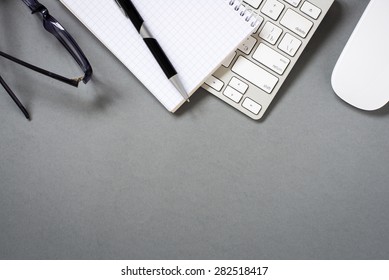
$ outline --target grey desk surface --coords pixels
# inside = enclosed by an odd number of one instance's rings
[[[271,111],[263,122],[252,121],[201,89],[177,115],[169,114],[146,89],[57,1],[43,1],[52,13],[74,36],[85,51],[94,67],[95,75],[92,83],[75,90],[0,59],[1,73],[31,112],[33,120],[29,123],[2,89],[0,96],[0,259],[294,259],[370,259],[389,258],[389,174],[388,170],[389,134],[389,106],[378,112],[366,113],[352,108],[338,99],[331,89],[330,76],[337,59],[368,1],[339,0],[335,4],[274,103]],[[37,17],[32,16],[21,1],[2,0],[0,4],[0,49],[64,74],[73,75],[80,71],[52,38],[44,32]]]

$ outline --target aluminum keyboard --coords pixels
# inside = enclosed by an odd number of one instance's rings
[[[262,118],[279,90],[331,6],[335,0],[246,0],[242,3],[250,10],[256,13],[260,24],[253,34],[248,38],[241,45],[205,83],[202,87],[235,108],[255,120]],[[233,0],[230,2],[239,2]]]

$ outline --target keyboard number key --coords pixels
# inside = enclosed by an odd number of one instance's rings
[[[261,11],[263,13],[271,18],[271,19],[276,20],[278,19],[283,10],[285,6],[285,5],[280,2],[276,0],[267,0]]]
[[[321,13],[321,9],[315,6],[311,3],[307,1],[302,5],[301,10],[302,12],[314,19],[318,19]]]
[[[242,104],[243,107],[251,112],[256,115],[258,115],[262,108],[262,106],[251,99],[250,98],[246,98]]]
[[[222,87],[223,89],[224,83],[222,81],[211,75],[205,82],[205,84],[206,84],[212,88],[217,91],[221,91]]]
[[[229,86],[228,85],[223,94],[227,97],[233,101],[237,103],[239,103],[243,96],[243,95],[236,90]]]
[[[286,33],[284,37],[281,41],[278,47],[281,50],[287,54],[291,56],[293,56],[296,54],[302,43],[300,40],[291,35],[287,33]]]

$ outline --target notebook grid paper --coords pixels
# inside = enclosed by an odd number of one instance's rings
[[[179,74],[186,90],[190,95],[201,86],[208,76],[216,70],[227,56],[235,50],[238,46],[253,30],[252,21],[248,22],[225,0],[155,0],[151,1],[139,0],[132,0],[142,16],[150,31],[159,42]],[[168,110],[174,112],[184,101],[182,97],[169,81],[137,32],[129,19],[124,16],[114,0],[60,0],[155,96]]]

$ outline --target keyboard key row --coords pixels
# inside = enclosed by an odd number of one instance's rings
[[[248,110],[252,113],[256,115],[261,111],[262,107],[262,106],[253,100],[247,97],[242,103],[242,107]],[[236,103],[239,103],[243,97],[243,95],[231,87],[229,86],[228,85],[223,94],[230,99]]]
[[[313,25],[313,23],[289,8],[279,23],[304,39],[306,37]],[[277,0],[267,0],[263,6],[261,12],[274,20],[277,20],[286,6]],[[261,32],[260,37],[266,40],[271,44],[275,44],[281,34],[280,28],[275,28],[276,26],[268,21]],[[317,7],[308,1],[305,1],[300,10],[305,14],[314,19],[318,19],[321,13],[321,9]],[[263,0],[245,0],[244,2],[257,9],[258,9]],[[242,47],[242,51],[248,54],[254,38],[249,40],[246,45]],[[301,1],[299,0],[283,0],[296,8],[299,5]],[[262,24],[263,18],[259,17]]]
[[[247,90],[249,86],[245,83],[239,79],[234,76],[222,94],[227,97],[236,103],[240,103],[242,99],[244,94]],[[248,110],[252,113],[256,115],[261,111],[262,107],[261,105],[257,103],[253,100],[249,98],[245,98],[242,104],[242,107]],[[205,83],[217,91],[221,91],[224,85],[224,83],[214,76],[210,76]]]

